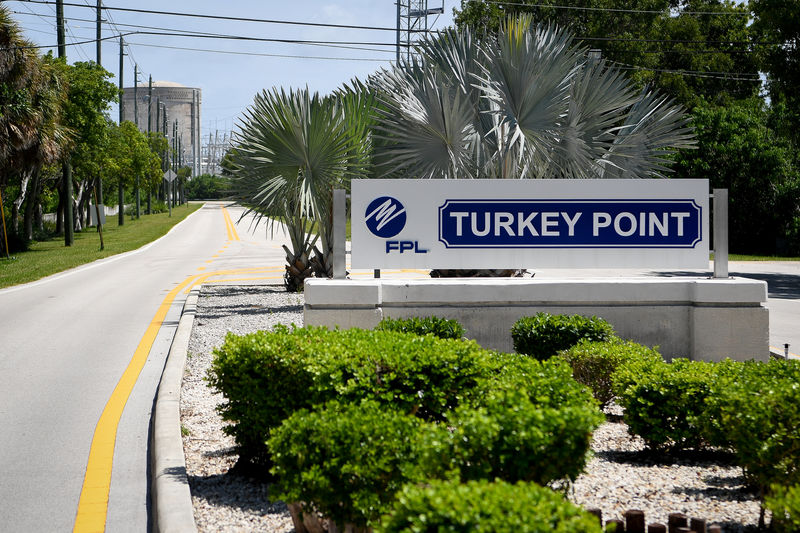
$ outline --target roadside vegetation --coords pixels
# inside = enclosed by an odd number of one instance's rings
[[[33,242],[52,232],[62,236],[63,247],[72,247],[74,235],[88,226],[87,214],[89,204],[117,205],[121,213],[128,204],[137,217],[155,211],[155,204],[165,202],[171,192],[177,204],[185,201],[183,190],[191,169],[182,165],[175,142],[171,149],[166,134],[166,124],[157,124],[150,133],[141,132],[133,122],[114,123],[109,115],[110,103],[118,101],[119,93],[110,73],[92,61],[69,63],[50,54],[41,55],[38,49],[24,39],[20,28],[7,7],[0,6],[0,194],[3,218],[0,228],[0,255],[7,256],[24,250]],[[57,213],[55,228],[46,228],[43,213]],[[173,169],[178,177],[169,185],[163,176],[168,169]],[[123,217],[117,219],[120,226],[126,222]]]
[[[643,438],[646,454],[690,461],[715,455],[741,468],[746,487],[758,494],[762,509],[759,527],[767,525],[766,510],[771,510],[774,531],[793,531],[800,517],[797,494],[800,483],[800,414],[791,407],[800,402],[798,361],[736,362],[664,361],[657,349],[619,338],[605,320],[574,315],[539,315],[518,320],[511,335],[526,353],[505,354],[483,349],[476,342],[459,337],[464,328],[456,321],[430,317],[383,321],[376,330],[278,327],[241,336],[230,334],[215,354],[207,382],[226,399],[218,409],[237,445],[238,470],[272,483],[270,492],[288,503],[296,518],[302,512],[308,520],[329,519],[342,530],[406,531],[435,523],[443,531],[602,531],[597,520],[564,498],[571,484],[585,469],[593,431],[608,417],[619,420],[618,408],[630,434]],[[614,410],[599,410],[613,403]]]
[[[136,249],[163,236],[175,225],[202,206],[199,202],[173,207],[171,218],[167,212],[145,215],[138,219],[128,216],[123,226],[118,225],[115,217],[108,217],[107,224],[103,226],[104,249],[100,250],[99,234],[94,226],[75,234],[74,245],[64,248],[63,237],[57,235],[30,243],[27,250],[13,254],[9,259],[0,258],[0,288],[7,287],[36,280],[89,262]]]

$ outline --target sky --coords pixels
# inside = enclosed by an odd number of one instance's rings
[[[273,88],[307,87],[325,95],[355,77],[364,78],[379,69],[389,67],[395,56],[397,8],[393,0],[214,0],[173,0],[169,2],[153,0],[104,0],[102,6],[256,19],[375,27],[387,30],[368,30],[223,20],[110,10],[104,11],[103,38],[101,64],[114,75],[113,82],[118,84],[120,33],[155,31],[171,35],[132,34],[125,37],[124,86],[133,86],[134,64],[138,65],[140,86],[146,86],[148,79],[170,81],[202,89],[201,127],[203,138],[218,130],[221,134],[235,129],[239,115],[252,103],[256,93]],[[64,0],[68,62],[96,60],[95,36],[96,0]],[[56,9],[54,0],[19,1],[9,0],[3,2],[18,22],[28,40],[56,53]],[[181,31],[252,38],[350,42],[370,44],[331,46],[178,36]],[[444,14],[428,17],[428,28],[439,29],[452,25],[452,9],[460,5],[460,0],[444,0]],[[428,0],[428,8],[442,7],[442,0]],[[116,119],[118,112],[114,103],[109,115]]]

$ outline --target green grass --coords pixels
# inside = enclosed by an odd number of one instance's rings
[[[730,261],[800,261],[800,257],[769,256],[742,254],[729,254],[728,259]],[[710,252],[710,260],[714,261],[714,254]]]
[[[800,257],[792,257],[770,256],[749,255],[741,254],[729,254],[729,261],[800,261]]]
[[[107,223],[103,226],[104,250],[100,250],[99,236],[95,227],[75,233],[73,246],[65,248],[63,235],[44,241],[33,242],[28,251],[14,254],[8,259],[0,256],[0,288],[11,286],[32,281],[103,258],[136,249],[164,235],[176,224],[201,207],[201,203],[194,203],[173,208],[171,217],[166,213],[143,215],[137,221],[127,216],[123,225],[118,225],[116,216],[107,216]]]

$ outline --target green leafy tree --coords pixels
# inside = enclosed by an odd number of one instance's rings
[[[480,39],[496,34],[506,16],[524,13],[530,14],[536,22],[556,24],[570,29],[581,44],[600,52],[604,58],[629,72],[632,80],[640,87],[650,83],[691,108],[702,96],[710,101],[753,96],[759,87],[757,58],[748,47],[751,36],[747,6],[724,0],[701,0],[687,1],[665,0],[590,0],[578,6],[567,6],[559,0],[518,0],[512,1],[462,0],[460,9],[455,9],[455,21],[459,28],[470,27]],[[721,13],[699,15],[695,13]]]
[[[681,152],[676,167],[676,177],[709,179],[712,188],[727,188],[729,192],[729,206],[730,248],[731,252],[764,254],[785,253],[800,253],[800,245],[798,219],[800,215],[800,175],[792,146],[788,140],[778,135],[769,126],[771,111],[761,99],[753,99],[725,106],[698,105],[693,112],[693,124],[698,137],[698,150]]]
[[[749,4],[753,11],[754,19],[753,28],[761,42],[770,43],[760,46],[762,53],[764,70],[768,73],[768,86],[773,100],[786,99],[792,101],[796,109],[800,104],[800,98],[797,94],[797,89],[800,84],[800,51],[797,46],[800,41],[800,8],[795,0],[750,0]]]
[[[66,69],[68,84],[68,96],[64,106],[64,123],[75,132],[75,144],[70,154],[76,198],[72,200],[80,207],[89,203],[92,190],[100,181],[105,167],[108,163],[108,151],[110,147],[109,134],[110,122],[108,114],[110,103],[116,101],[118,96],[118,89],[108,80],[112,75],[100,66],[91,62],[77,62]],[[76,213],[76,226],[82,225],[85,209],[78,209]]]
[[[187,198],[191,200],[204,199],[221,199],[228,195],[230,188],[230,181],[225,178],[209,174],[202,174],[188,181],[186,188],[186,192]]]
[[[129,189],[135,184],[137,175],[140,179],[140,185],[151,187],[160,182],[162,176],[161,169],[161,161],[158,155],[152,151],[151,146],[145,133],[140,132],[133,122],[125,121],[118,126],[112,124],[110,134],[109,158],[107,164],[109,183],[116,188]]]
[[[26,148],[35,142],[35,136],[40,117],[38,110],[33,102],[40,64],[40,59],[29,42],[23,39],[18,24],[12,19],[8,8],[0,5],[0,186],[6,186],[13,173],[17,170],[12,164],[10,160],[17,152]]]

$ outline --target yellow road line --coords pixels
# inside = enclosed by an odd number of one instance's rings
[[[129,364],[119,381],[105,407],[96,426],[91,446],[83,485],[79,502],[73,531],[81,533],[88,532],[103,532],[105,527],[114,451],[117,429],[123,410],[149,354],[151,348],[174,299],[186,285],[190,284],[199,276],[191,276],[169,292],[161,304],[138,346]]]
[[[785,347],[778,347],[770,345],[770,349],[777,353],[784,354],[785,352]],[[800,355],[789,352],[790,359],[791,358],[800,358]]]
[[[284,270],[280,267],[253,267],[249,268],[236,269],[228,270],[224,270],[206,273],[196,276],[194,281],[190,285],[186,287],[184,293],[187,294],[195,287],[207,282],[212,278],[219,276],[256,274],[260,273],[277,272]],[[243,278],[246,279],[280,279],[280,277],[265,277],[263,278]],[[210,283],[214,283],[218,281],[210,281]],[[229,280],[220,280],[223,281],[231,281]]]
[[[224,218],[226,223],[226,227],[228,234],[228,241],[240,241],[238,233],[227,209],[223,206],[222,210]]]
[[[272,280],[283,279],[283,276],[268,276],[264,277],[260,277],[238,278],[218,279],[207,282],[211,284],[216,284],[230,282],[251,281],[268,280]]]
[[[97,424],[90,449],[88,461],[73,531],[77,533],[94,532],[103,532],[105,527],[115,444],[118,425],[127,400],[130,395],[168,312],[176,296],[185,289],[187,293],[196,286],[216,276],[242,275],[280,270],[279,266],[224,270],[205,274],[191,275],[169,292],[161,304],[106,405]],[[275,278],[242,278],[246,279],[277,279]]]

